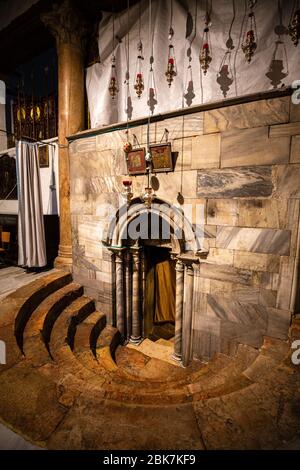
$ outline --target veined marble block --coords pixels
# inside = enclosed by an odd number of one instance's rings
[[[296,122],[294,123],[280,124],[272,126],[270,127],[269,138],[286,137],[295,136],[300,134],[300,122]]]
[[[293,122],[300,122],[300,105],[298,104],[294,104],[291,100],[290,105],[290,121]]]
[[[280,230],[264,229],[250,228],[228,227],[218,227],[217,231],[216,244],[217,247],[222,248],[245,251],[260,253],[266,253],[284,255],[289,255],[291,234],[289,230]]]
[[[234,254],[233,250],[230,250],[218,248],[211,248],[206,259],[206,263],[210,263],[222,265],[233,265],[233,258]]]
[[[84,137],[77,139],[76,144],[76,153],[86,152],[90,152],[96,150],[96,136],[90,137],[89,135],[88,137]]]
[[[246,303],[259,304],[260,287],[255,287],[241,284],[234,282],[227,282],[215,280],[210,280],[210,294],[215,295],[220,295],[242,303]]]
[[[267,308],[268,316],[268,320],[267,335],[273,337],[280,339],[286,340],[288,337],[288,333],[290,322],[291,316],[291,312],[288,310],[283,310],[272,308]]]
[[[254,128],[236,131],[229,131],[222,134],[221,143],[221,167],[249,166],[252,165],[269,165],[289,162],[290,146],[290,137],[283,137],[273,138],[269,137],[269,131],[268,127]]]
[[[257,167],[221,169],[203,170],[198,170],[197,185],[197,197],[216,198],[256,197],[266,197],[271,195],[273,190],[272,174],[272,170],[270,166],[257,166]]]
[[[248,269],[258,271],[279,272],[280,260],[280,256],[276,255],[272,255],[260,253],[251,253],[243,251],[234,251],[234,266],[241,269]]]
[[[292,137],[291,156],[290,163],[300,163],[300,136],[294,136]]]
[[[254,127],[267,126],[272,124],[289,122],[289,105],[290,97],[283,97],[274,99],[264,100],[211,110],[204,113],[204,134],[208,133],[224,131],[232,129],[241,129]]]
[[[201,261],[200,266],[200,276],[205,278],[218,280],[221,281],[230,282],[248,285],[252,285],[252,275],[251,271],[239,269],[229,266],[222,265],[222,266],[215,264],[209,264]]]
[[[187,170],[191,170],[192,150],[192,137],[186,137],[184,138],[180,138],[172,140],[172,150],[176,155],[175,171]]]
[[[276,190],[274,196],[280,198],[300,198],[300,165],[295,164],[293,165],[281,165],[277,166],[275,172],[276,186]]]

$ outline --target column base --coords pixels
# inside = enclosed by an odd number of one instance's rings
[[[129,343],[136,345],[139,345],[143,340],[143,338],[141,337],[135,337],[131,336],[129,340]]]
[[[170,357],[171,357],[171,359],[177,362],[181,362],[182,358],[182,356],[181,355],[174,352]]]
[[[70,272],[72,272],[73,259],[72,256],[72,247],[70,246],[64,246],[60,245],[59,248],[58,255],[54,262],[54,267],[58,269],[64,270]]]

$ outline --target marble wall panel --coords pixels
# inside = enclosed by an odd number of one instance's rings
[[[300,165],[295,164],[293,165],[280,165],[275,168],[274,174],[274,178],[276,182],[276,190],[274,194],[274,197],[281,199],[296,198],[300,199]]]
[[[221,108],[204,112],[204,133],[219,132],[223,132],[232,129],[242,129],[254,127],[267,126],[273,124],[289,122],[289,105],[290,97],[283,97],[274,99],[264,100]]]
[[[300,136],[294,136],[292,137],[292,141],[291,154],[290,163],[300,163]]]
[[[267,228],[281,229],[286,228],[286,217],[288,205],[288,199],[261,199],[257,198],[248,200],[242,199],[238,200],[238,224],[231,224],[234,225],[239,225],[240,227]]]
[[[252,285],[252,275],[251,271],[239,269],[229,266],[224,265],[220,266],[216,264],[209,264],[205,262],[200,262],[200,276],[205,278],[218,280],[221,281],[237,283],[247,285]]]
[[[300,122],[296,122],[294,123],[281,124],[275,125],[270,127],[269,136],[271,138],[287,137],[291,136],[295,136],[300,134]]]
[[[217,225],[227,225],[231,226],[238,225],[238,201],[234,200],[224,199],[226,200],[218,199],[209,199],[207,203],[207,223]]]
[[[218,227],[217,231],[216,246],[219,248],[223,248],[260,253],[284,255],[289,255],[291,232],[288,230],[280,230],[264,229],[250,228],[228,227]]]
[[[220,156],[221,134],[209,134],[192,138],[192,154],[191,167],[192,169],[213,168],[220,168]]]
[[[272,255],[260,253],[251,253],[243,251],[234,251],[234,265],[236,268],[249,270],[260,271],[274,272],[278,273],[280,265],[280,255]]]
[[[197,197],[212,198],[235,198],[258,197],[267,197],[271,195],[273,190],[272,173],[271,167],[267,166],[263,166],[259,167],[237,168],[228,169],[198,170],[197,185]]]
[[[229,131],[222,134],[221,143],[221,167],[231,167],[257,165],[268,165],[289,162],[290,146],[290,137],[269,138],[269,127],[260,127],[237,131]]]

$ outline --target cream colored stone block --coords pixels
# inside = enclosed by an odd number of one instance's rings
[[[284,97],[266,100],[263,100],[232,106],[212,110],[204,112],[204,133],[223,132],[232,129],[242,129],[254,127],[266,126],[279,123],[285,123],[289,121],[289,105],[290,97]]]
[[[192,151],[192,138],[190,137],[175,139],[172,142],[172,150],[175,154],[176,159],[175,166],[175,171],[187,170],[191,169]]]
[[[300,123],[300,104],[294,104],[291,100],[290,105],[290,120],[291,122],[295,122],[299,121]]]
[[[294,123],[281,124],[275,125],[270,127],[269,137],[271,138],[275,138],[282,137],[299,135],[300,133],[300,122],[296,122]]]
[[[233,257],[234,255],[232,250],[229,250],[217,248],[211,248],[205,261],[208,263],[213,263],[221,265],[233,265]]]
[[[220,150],[221,136],[218,132],[218,134],[212,134],[199,136],[192,139],[192,156],[191,169],[220,168]]]
[[[252,253],[240,251],[234,251],[234,266],[241,269],[247,269],[257,271],[279,272],[280,256],[274,255],[270,255],[262,253]]]
[[[274,179],[276,182],[276,190],[273,196],[280,199],[296,198],[300,198],[300,164],[295,164],[293,165],[278,165],[274,170]]]
[[[279,163],[284,163],[289,161],[290,147],[290,137],[269,138],[267,127],[259,127],[250,129],[234,131],[229,131],[222,134],[221,143],[221,167],[245,166],[258,165],[269,165]]]
[[[291,154],[290,163],[300,163],[300,136],[294,136],[292,137]]]
[[[217,225],[228,225],[232,226],[234,225],[238,225],[238,200],[216,199],[209,199],[207,202],[207,223]]]
[[[288,201],[285,199],[281,200],[271,199],[240,199],[238,202],[238,225],[242,227],[265,228],[285,228]]]

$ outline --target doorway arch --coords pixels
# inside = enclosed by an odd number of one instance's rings
[[[176,281],[175,308],[175,335],[173,359],[182,362],[184,366],[188,365],[192,356],[192,332],[194,281],[194,268],[199,262],[199,258],[203,252],[193,227],[185,215],[182,209],[172,205],[167,202],[157,198],[152,203],[150,208],[146,206],[140,198],[135,198],[127,205],[120,207],[113,218],[103,239],[103,244],[112,252],[112,285],[113,303],[116,307],[112,322],[119,330],[125,340],[138,344],[143,340],[144,336],[143,314],[145,306],[146,279],[145,252],[145,240],[155,234],[154,239],[151,238],[151,243],[167,246],[175,263]],[[168,238],[159,227],[168,227]],[[145,225],[148,220],[150,225],[145,230]],[[153,220],[157,222],[158,226],[153,227]]]

